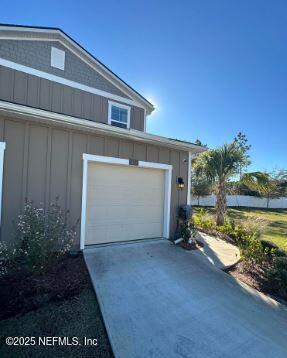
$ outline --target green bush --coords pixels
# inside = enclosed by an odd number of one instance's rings
[[[15,247],[11,244],[9,245],[2,241],[0,241],[0,277],[6,275],[9,271],[15,260],[17,253],[17,251]]]
[[[230,236],[232,237],[234,233],[235,228],[235,224],[234,221],[226,218],[224,222],[224,225],[220,226],[216,226],[216,230],[217,230],[224,235]]]
[[[181,236],[185,242],[188,242],[191,237],[191,230],[189,226],[189,223],[188,222],[184,222],[182,225],[181,230]]]
[[[241,256],[241,257],[245,264],[251,266],[255,264],[256,265],[262,265],[268,258],[268,250],[264,248],[260,240],[256,238],[256,235],[251,235],[247,233],[244,233],[246,234],[241,236],[240,240],[237,241]]]
[[[17,255],[29,271],[35,272],[44,271],[49,263],[68,252],[72,246],[75,238],[76,233],[74,228],[69,229],[67,225],[67,213],[64,213],[58,203],[58,198],[55,203],[51,203],[47,209],[35,207],[32,202],[27,202],[25,205],[23,214],[19,215],[16,225],[16,234],[15,240],[18,244]]]
[[[273,262],[273,264],[268,273],[268,277],[269,279],[270,285],[274,290],[279,292],[281,295],[286,296],[287,294],[287,257],[285,256],[286,257],[280,256],[282,257],[274,257]]]
[[[275,253],[269,248],[265,247],[259,239],[265,228],[266,222],[254,217],[241,222],[237,224],[232,220],[226,217],[223,225],[217,227],[212,216],[202,209],[194,216],[193,221],[196,227],[210,233],[215,233],[222,237],[231,239],[239,248],[241,252],[241,258],[247,265],[251,265],[255,264],[260,265],[267,260],[269,255]]]
[[[197,214],[193,216],[193,222],[194,226],[202,229],[205,230],[211,229],[215,227],[215,222],[212,215],[208,214],[207,211],[201,208]]]

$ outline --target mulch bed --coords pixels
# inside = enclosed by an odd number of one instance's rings
[[[204,247],[204,245],[201,241],[197,240],[194,240],[190,245],[189,243],[182,241],[180,244],[180,246],[186,250],[194,250]]]
[[[237,279],[243,282],[261,292],[274,298],[284,304],[287,304],[287,294],[282,292],[278,292],[277,290],[273,288],[271,283],[268,279],[266,274],[266,270],[260,267],[255,265],[250,268],[246,267],[243,262],[239,262],[239,263],[232,267],[224,271]]]
[[[85,288],[91,287],[89,276],[84,262],[83,255],[76,257],[63,257],[60,261],[51,263],[45,273],[35,275],[22,271],[10,276],[0,279],[0,320],[8,318],[16,315],[25,313],[38,308],[50,302],[55,302],[71,298],[78,294]]]

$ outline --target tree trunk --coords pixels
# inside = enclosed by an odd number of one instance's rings
[[[220,179],[217,185],[216,198],[216,225],[220,226],[224,224],[224,217],[226,210],[226,200],[225,185],[225,181],[222,179]]]

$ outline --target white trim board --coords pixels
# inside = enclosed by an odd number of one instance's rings
[[[6,146],[6,143],[4,142],[0,142],[0,224],[1,226],[2,218],[2,201],[3,183],[3,177],[4,159],[4,154]]]
[[[35,41],[58,41],[64,46],[92,68],[100,73],[104,77],[127,95],[136,98],[138,102],[142,103],[142,106],[147,109],[149,114],[154,110],[153,105],[149,102],[110,70],[98,60],[95,58],[88,52],[60,29],[44,28],[38,28],[19,26],[10,26],[0,25],[0,39],[26,40]],[[49,38],[42,35],[51,36]],[[16,35],[13,34],[14,31]]]
[[[93,155],[84,153],[83,156],[83,172],[82,195],[82,203],[81,220],[80,243],[80,248],[82,251],[85,247],[86,221],[87,190],[88,170],[88,166],[89,162],[97,162],[116,165],[120,165],[129,166],[129,160],[120,158]],[[170,218],[171,196],[172,165],[158,163],[139,161],[136,167],[143,168],[149,168],[154,169],[165,170],[165,184],[164,207],[164,213],[163,234],[164,238],[168,239],[170,230]]]
[[[192,165],[192,161],[195,157],[197,155],[189,151],[188,166],[188,174],[187,195],[187,205],[191,205],[191,194],[192,186],[191,179]]]
[[[192,155],[189,151],[188,162],[188,177],[187,181],[188,179],[187,188],[187,205],[190,205],[191,201],[191,165]]]
[[[38,120],[47,121],[87,130],[94,131],[108,135],[113,135],[132,140],[139,141],[156,145],[160,145],[179,150],[190,151],[194,153],[199,153],[208,149],[190,143],[182,142],[136,130],[120,128],[97,122],[95,122],[79,118],[48,111],[8,102],[2,101],[0,99],[0,112],[6,115],[13,115],[13,118],[25,118],[29,116],[33,119]]]
[[[123,97],[104,91],[73,81],[42,71],[23,65],[1,58],[0,59],[0,65],[9,68],[26,73],[32,75],[68,86],[74,88],[82,90],[86,92],[102,96],[109,99],[113,99],[124,103],[142,108],[144,108],[142,105],[130,99]]]

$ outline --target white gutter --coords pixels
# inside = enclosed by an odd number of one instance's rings
[[[10,113],[15,119],[15,116],[21,117],[26,116],[30,118],[38,119],[55,122],[83,129],[93,130],[109,135],[118,136],[132,140],[142,141],[149,143],[167,146],[175,149],[189,151],[187,152],[198,153],[206,150],[206,148],[192,144],[192,143],[176,141],[168,138],[151,134],[144,132],[131,129],[124,129],[88,120],[66,115],[34,108],[9,102],[0,101],[0,113],[4,113],[6,115]]]

